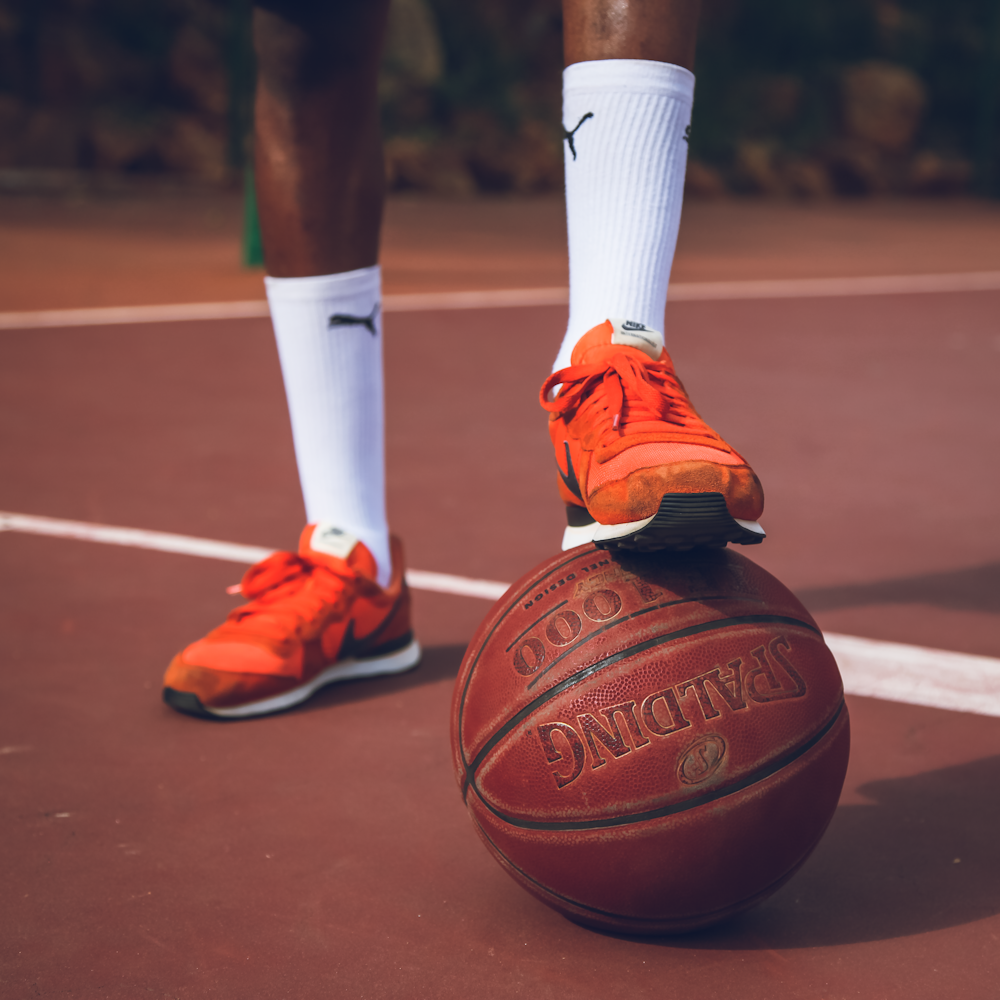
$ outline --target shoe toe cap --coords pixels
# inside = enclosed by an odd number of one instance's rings
[[[237,643],[213,643],[202,640],[193,644],[172,659],[164,677],[164,689],[195,696],[209,713],[214,708],[231,708],[246,705],[284,692],[300,683],[298,676],[288,669],[288,661],[260,647]]]
[[[759,520],[763,510],[763,492],[758,479],[747,465],[724,465],[700,461],[683,461],[664,466],[638,469],[625,478],[603,484],[587,498],[587,507],[596,520],[604,524],[623,523],[654,515],[665,493],[719,493],[724,497],[730,516],[752,521]]]

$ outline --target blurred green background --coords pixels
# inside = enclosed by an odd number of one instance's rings
[[[688,184],[692,194],[710,197],[728,191],[809,197],[890,193],[937,194],[971,191],[995,195],[1000,189],[1000,0],[705,0]],[[253,71],[248,39],[249,4],[241,0],[0,0],[0,173],[83,171],[188,177],[212,184],[236,183],[243,173]],[[387,172],[393,189],[453,194],[558,190],[562,179],[560,127],[561,14],[559,0],[393,0],[380,94],[385,129]]]

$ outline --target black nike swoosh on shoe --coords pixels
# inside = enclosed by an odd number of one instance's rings
[[[354,325],[363,326],[374,336],[376,335],[375,320],[379,311],[379,305],[377,302],[368,316],[355,316],[348,314],[337,313],[330,316],[328,322],[328,328],[343,326],[350,326]]]
[[[386,653],[407,645],[412,639],[412,631],[388,643],[379,644],[378,639],[393,619],[405,595],[405,586],[390,611],[373,631],[360,639],[356,639],[354,630],[355,620],[350,618],[337,655],[337,660],[349,658],[370,656],[376,653]]]
[[[337,659],[352,658],[357,654],[362,644],[357,641],[354,634],[354,620],[350,619],[346,630],[341,642],[337,655]]]
[[[557,464],[557,469],[562,480],[567,489],[569,490],[583,502],[583,498],[582,491],[578,482],[571,459],[568,441],[564,441],[568,472],[567,476]]]

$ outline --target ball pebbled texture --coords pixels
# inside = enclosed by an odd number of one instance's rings
[[[752,906],[779,888],[810,855],[833,815],[844,779],[849,751],[849,723],[838,669],[813,618],[787,588],[744,556],[729,550],[636,555],[584,546],[554,556],[513,585],[482,622],[462,661],[453,699],[451,730],[455,774],[476,829],[499,864],[530,893],[579,923],[624,933],[659,934],[698,929]]]

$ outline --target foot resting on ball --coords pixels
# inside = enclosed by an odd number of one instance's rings
[[[685,550],[700,546],[723,546],[728,542],[752,544],[762,541],[765,533],[757,522],[763,510],[763,492],[759,481],[745,459],[698,416],[673,368],[661,333],[631,321],[611,319],[590,330],[574,347],[571,366],[552,373],[541,389],[541,405],[550,412],[549,428],[558,464],[560,493],[567,506],[568,525],[563,540],[563,549],[591,542],[606,548]],[[561,386],[554,398],[549,398],[554,387]]]
[[[418,664],[421,652],[410,625],[410,596],[404,579],[402,543],[391,538],[393,572],[387,588],[377,585],[375,561],[365,545],[334,525],[321,523],[304,528],[297,553],[279,551],[250,568],[237,589],[250,602],[232,611],[221,625],[174,657],[164,677],[164,702],[181,712],[206,718],[244,718],[280,711],[305,701],[324,685],[342,680],[402,672]]]

